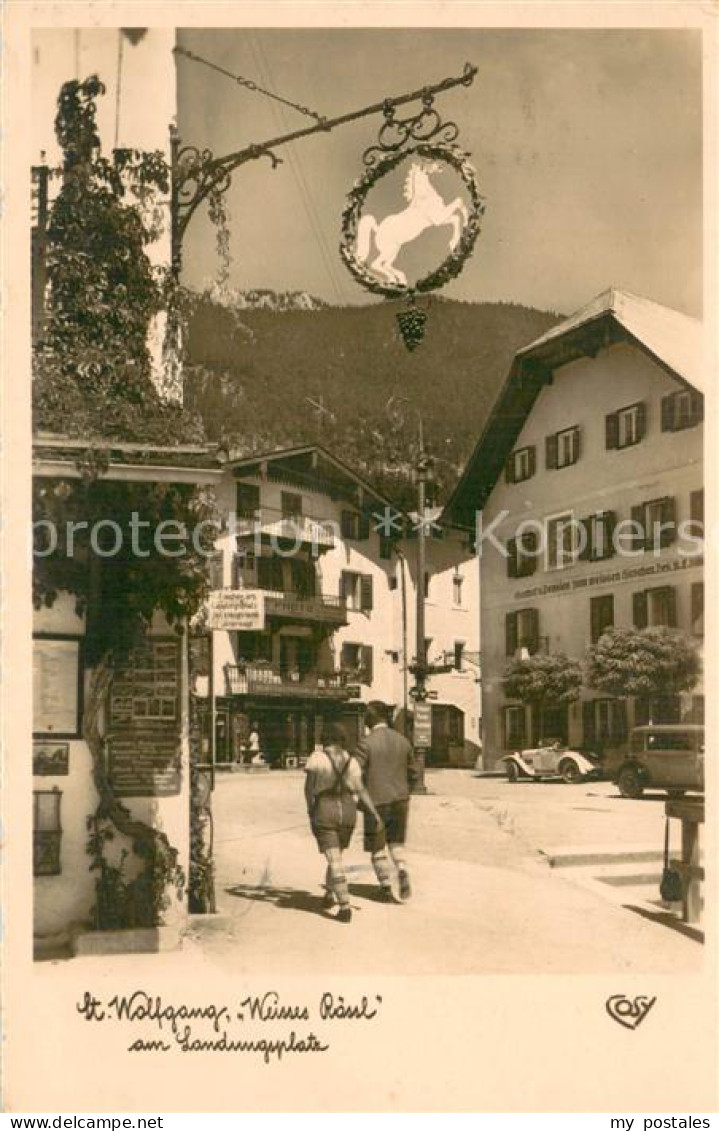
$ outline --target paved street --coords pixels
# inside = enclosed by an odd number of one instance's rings
[[[429,793],[412,801],[410,841],[414,895],[407,905],[390,906],[376,902],[374,878],[357,834],[347,855],[354,916],[351,926],[340,925],[321,909],[324,864],[307,829],[302,792],[303,775],[295,772],[219,776],[214,802],[218,916],[196,920],[185,947],[238,972],[308,973],[317,970],[318,953],[325,973],[434,973],[694,971],[702,964],[703,948],[658,899],[664,811],[660,798],[626,802],[608,782],[577,785],[526,783],[511,785],[501,778],[479,778],[473,771],[440,770],[427,773]]]

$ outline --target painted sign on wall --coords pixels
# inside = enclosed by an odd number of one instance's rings
[[[262,631],[265,627],[265,593],[261,590],[245,589],[229,590],[213,590],[208,599],[208,627],[212,630],[239,631]]]
[[[165,796],[179,793],[181,784],[180,640],[170,638],[153,638],[131,651],[126,661],[115,669],[110,696],[108,725],[109,775],[115,794],[120,797]]]

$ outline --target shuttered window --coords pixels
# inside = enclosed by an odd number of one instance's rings
[[[676,592],[674,586],[664,586],[645,590],[633,594],[633,618],[634,626],[640,629],[648,627],[677,627]]]
[[[531,530],[522,532],[515,538],[509,540],[506,547],[507,561],[507,575],[511,578],[519,578],[533,575],[537,567],[537,562],[539,539],[537,531]]]
[[[622,449],[639,443],[644,437],[646,433],[647,412],[645,402],[639,402],[607,415],[605,419],[605,443],[607,449]]]
[[[371,575],[362,575],[361,580],[361,589],[360,600],[361,610],[367,612],[371,611],[373,607],[373,579]]]
[[[513,613],[506,614],[505,621],[506,655],[513,656],[520,649],[524,649],[531,655],[538,651],[540,642],[539,633],[539,613],[537,609],[524,609]]]
[[[260,488],[258,485],[244,482],[238,482],[236,489],[236,508],[238,517],[245,518],[254,518],[259,516],[260,510]]]
[[[519,449],[511,453],[505,464],[505,480],[509,483],[519,483],[532,477],[536,471],[536,449],[533,445]]]
[[[592,643],[596,643],[607,629],[614,626],[614,598],[612,594],[595,597],[590,599],[590,635]]]
[[[368,686],[372,684],[373,680],[373,646],[363,645],[361,649],[360,668],[361,666],[360,682]]]
[[[522,749],[526,744],[526,711],[524,706],[505,706],[504,713],[504,749]]]
[[[581,452],[581,434],[578,426],[573,426],[546,437],[545,446],[545,460],[547,469],[560,469],[574,464],[579,460]]]
[[[607,745],[620,745],[626,741],[628,734],[627,703],[622,699],[596,699],[583,701],[583,739],[585,747],[590,749]]]
[[[365,575],[343,570],[340,581],[340,596],[346,600],[347,608],[351,611],[371,612],[373,606],[373,579],[371,575]]]
[[[614,534],[617,523],[616,513],[612,511],[605,511],[589,516],[581,521],[580,544],[580,556],[581,560],[595,561],[604,560],[613,556],[615,552],[614,541]]]
[[[690,533],[695,537],[700,538],[704,538],[704,490],[700,489],[690,493],[690,518],[691,526]]]
[[[677,539],[677,524],[676,501],[673,497],[664,497],[633,506],[631,512],[634,549],[653,550],[671,545]]]
[[[702,395],[694,390],[683,389],[662,397],[661,408],[661,426],[663,432],[674,432],[693,427],[700,423],[704,414],[704,399]]]

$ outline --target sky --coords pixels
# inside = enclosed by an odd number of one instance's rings
[[[487,205],[481,233],[461,276],[441,290],[445,297],[471,301],[511,301],[558,312],[571,313],[610,285],[626,289],[697,316],[702,314],[702,143],[701,46],[698,32],[669,30],[423,29],[241,29],[181,30],[177,39],[181,46],[330,118],[460,73],[467,60],[480,68],[473,84],[438,96],[435,104],[442,117],[457,122],[461,147],[470,152]],[[375,139],[382,120],[378,114],[278,149],[284,163],[274,171],[266,159],[239,168],[226,198],[231,216],[231,286],[307,291],[335,305],[375,301],[350,275],[337,253],[345,196],[362,170],[362,153]],[[246,89],[195,62],[178,57],[178,124],[182,141],[221,155],[311,123],[309,118]],[[204,210],[189,225],[184,251],[184,278],[193,287],[202,287],[217,275],[214,235]]]

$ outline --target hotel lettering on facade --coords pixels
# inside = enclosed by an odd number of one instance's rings
[[[545,708],[544,715],[504,696],[503,677],[508,661],[542,652],[562,652],[579,660],[608,627],[665,626],[703,637],[703,466],[702,323],[637,296],[613,290],[604,294],[518,353],[480,441],[444,514],[468,527],[476,523],[482,584],[480,593],[485,768],[492,768],[507,751],[536,743],[541,733],[608,753],[625,745],[630,727],[645,722],[703,721],[703,689],[654,701],[610,699],[584,688],[578,703]]]

